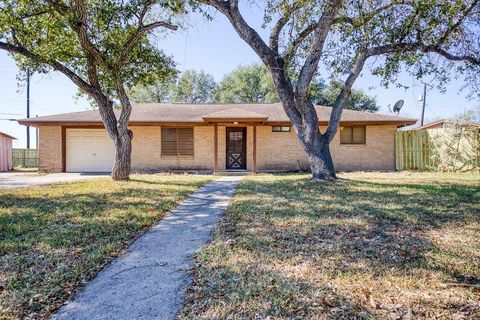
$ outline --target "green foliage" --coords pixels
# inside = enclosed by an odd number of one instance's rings
[[[216,84],[212,76],[202,71],[186,70],[177,81],[174,76],[150,85],[140,85],[133,88],[129,93],[132,100],[137,103],[147,102],[154,102],[158,103],[165,102],[200,103],[212,102],[219,103],[276,103],[280,101],[276,92],[272,78],[266,67],[260,64],[253,64],[246,66],[239,66],[231,72],[225,75],[221,81]],[[317,77],[312,80],[309,93],[311,101],[315,104],[327,106],[332,106],[341,88],[341,82],[333,81],[327,86],[323,80]],[[376,112],[379,108],[374,97],[367,95],[363,90],[353,89],[345,108],[354,110]]]
[[[201,71],[187,70],[181,74],[176,84],[173,95],[173,102],[190,103],[207,103],[212,101],[212,94],[216,84],[212,75],[208,74],[202,70]]]
[[[171,102],[176,88],[176,77],[173,76],[168,78],[161,81],[158,81],[152,84],[140,84],[135,86],[128,91],[128,94],[131,100],[135,103],[154,103]]]
[[[162,20],[170,24],[175,23],[176,16],[185,12],[184,1],[151,1],[147,0],[117,1],[92,0],[85,2],[86,19],[88,23],[88,40],[98,56],[95,60],[96,73],[104,92],[113,98],[116,79],[121,79],[126,88],[141,84],[152,84],[172,76],[175,72],[173,60],[160,50],[143,34],[127,54],[126,58],[122,60],[122,55],[129,41],[137,31],[140,21],[140,16],[144,14],[142,22]],[[3,0],[0,5],[0,42],[22,46],[33,54],[28,57],[17,55],[14,56],[23,71],[28,67],[35,72],[52,72],[54,62],[60,63],[85,80],[89,80],[87,60],[92,57],[92,53],[82,47],[77,30],[80,24],[78,14],[69,3],[45,1],[17,0]]]
[[[275,90],[272,78],[268,71],[264,66],[257,64],[253,64],[248,66],[240,66],[225,76],[218,84],[213,95],[215,102],[222,103],[271,103],[278,102],[279,100]]]
[[[401,0],[346,0],[340,5],[333,25],[329,27],[329,36],[324,46],[323,53],[319,62],[336,77],[349,73],[359,52],[371,48],[380,48],[393,45],[392,49],[372,54],[379,57],[368,66],[374,74],[382,78],[382,84],[387,87],[393,84],[400,85],[397,77],[400,72],[407,71],[417,78],[429,78],[441,90],[445,90],[448,83],[461,77],[465,78],[465,87],[470,89],[469,95],[476,94],[480,95],[480,79],[478,75],[480,71],[480,2],[473,0],[462,1],[424,0],[405,1]],[[277,0],[267,0],[264,9],[264,27],[270,27],[281,17],[285,17],[287,21],[280,35],[279,50],[282,56],[287,57],[286,62],[290,75],[298,72],[310,52],[314,37],[312,26],[316,24],[321,16],[328,8],[329,1],[321,0],[291,1]]]
[[[433,129],[427,130],[431,141],[432,157],[437,165],[435,169],[441,171],[463,171],[478,170],[480,165],[479,153],[480,147],[480,127],[474,125],[477,116],[471,111],[456,116],[452,119],[445,122],[444,128],[440,129]]]
[[[249,66],[240,66],[224,77],[218,84],[213,95],[215,103],[274,103],[279,102],[271,75],[265,66],[258,64],[253,64]],[[310,99],[314,104],[329,106],[333,105],[341,89],[341,83],[337,81],[332,81],[328,87],[322,79],[317,77],[312,80],[309,91]],[[346,103],[345,108],[354,110],[376,112],[379,108],[374,97],[369,96],[361,90],[353,89],[351,94]]]
[[[379,110],[379,106],[377,105],[376,98],[368,95],[362,90],[358,89],[352,89],[351,93],[345,104],[344,108],[353,110],[375,112]],[[334,103],[341,90],[341,83],[337,81],[332,81],[329,86],[325,87],[325,89],[317,93],[317,95],[312,97],[313,101],[318,105],[333,106]],[[312,95],[312,88],[309,93]]]
[[[175,75],[148,85],[138,85],[132,88],[129,92],[131,99],[136,103],[163,103],[167,102],[188,103],[208,103],[213,101],[212,95],[216,85],[213,76],[203,71],[187,70],[178,77]]]

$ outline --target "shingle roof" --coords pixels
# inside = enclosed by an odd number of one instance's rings
[[[12,140],[16,140],[16,138],[10,135],[3,132],[0,132],[0,135],[2,135],[12,139]]]
[[[412,130],[419,130],[428,129],[432,127],[434,127],[438,125],[443,125],[450,120],[446,119],[441,119],[415,128]],[[467,126],[478,127],[480,127],[480,123],[472,122],[468,122],[470,123],[466,123]]]
[[[227,109],[207,114],[202,116],[202,120],[203,119],[208,122],[217,121],[227,120],[254,121],[266,121],[269,117],[266,115],[251,111],[237,108],[233,108],[231,109]]]
[[[130,125],[150,123],[170,123],[174,122],[189,123],[204,123],[203,116],[217,113],[225,115],[230,113],[234,114],[238,117],[242,117],[242,111],[245,117],[254,113],[268,117],[266,123],[281,122],[290,122],[281,104],[280,103],[272,104],[174,104],[145,103],[134,106],[131,114],[130,121]],[[21,124],[41,125],[58,124],[101,124],[101,120],[99,111],[87,111],[61,114],[24,119],[17,121]],[[340,122],[382,123],[389,123],[401,125],[415,123],[416,119],[411,119],[374,113],[349,110],[344,110]],[[331,108],[329,107],[317,106],[316,109],[320,123],[327,123],[329,119]]]

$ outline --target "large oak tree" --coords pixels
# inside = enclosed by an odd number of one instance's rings
[[[111,177],[116,180],[127,180],[130,172],[132,131],[128,129],[128,123],[132,108],[126,89],[140,83],[154,83],[170,75],[174,70],[173,61],[151,43],[147,35],[157,29],[176,30],[175,17],[185,11],[184,0],[132,0],[128,1],[112,0],[1,0],[0,4],[0,49],[5,50],[14,55],[21,69],[29,68],[37,72],[57,71],[62,73],[76,85],[96,103],[104,125],[114,143],[116,152]],[[120,105],[120,111],[115,113],[114,100]]]
[[[255,52],[270,71],[277,93],[301,143],[308,156],[314,180],[331,180],[335,178],[334,166],[329,149],[329,145],[337,131],[342,112],[353,85],[361,73],[368,59],[377,58],[371,72],[382,77],[386,85],[396,80],[396,75],[402,70],[409,70],[417,76],[435,75],[439,85],[443,86],[449,81],[449,70],[456,76],[461,74],[474,90],[478,89],[480,81],[480,36],[479,0],[458,1],[429,0],[268,0],[256,3],[265,7],[265,28],[269,28],[269,36],[266,40],[247,22],[239,7],[239,0],[202,0],[207,4],[223,14],[230,22],[238,34]],[[343,78],[332,109],[327,129],[321,133],[315,107],[309,97],[310,83],[320,70],[328,70]]]

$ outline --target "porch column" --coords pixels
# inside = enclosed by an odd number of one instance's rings
[[[218,170],[218,127],[216,123],[214,126],[214,174],[217,174]]]
[[[253,128],[253,159],[252,168],[253,174],[256,174],[256,146],[257,132],[256,127],[257,127],[254,123]]]

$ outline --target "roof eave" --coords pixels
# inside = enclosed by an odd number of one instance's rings
[[[235,117],[229,118],[214,118],[202,117],[203,120],[208,123],[225,123],[234,122],[243,123],[260,122],[264,122],[268,120],[268,117],[258,118],[260,117],[244,118],[233,118]]]

